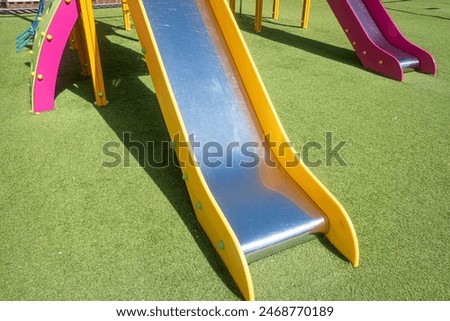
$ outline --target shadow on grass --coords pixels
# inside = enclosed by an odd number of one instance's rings
[[[17,18],[30,22],[30,24],[35,20],[36,14],[21,14],[13,12],[13,13],[10,14],[9,17],[12,17]],[[9,16],[2,16],[4,15],[0,16],[3,18]]]
[[[418,13],[405,10],[397,9],[386,6],[386,9],[390,10],[388,11],[393,11],[408,14],[418,16],[426,17],[444,20],[450,20],[450,18],[436,15],[433,15]],[[424,10],[429,10],[429,11],[433,10],[437,10],[441,8],[438,8],[431,7],[429,8],[424,8]]]
[[[349,260],[343,256],[330,242],[324,235],[318,235],[317,237],[321,244],[333,254],[337,257],[346,262]]]
[[[351,50],[304,37],[278,29],[269,27],[268,24],[279,25],[278,23],[272,20],[266,20],[264,24],[262,31],[259,35],[269,40],[291,46],[299,49],[319,56],[355,67],[360,69],[365,70],[353,50]],[[237,16],[236,18],[242,31],[254,34],[253,25],[254,16],[242,15],[241,17]],[[299,55],[303,54],[299,50]]]
[[[240,297],[240,293],[233,280],[196,219],[180,169],[175,164],[162,168],[156,168],[148,165],[145,158],[136,146],[140,144],[147,146],[147,142],[154,142],[145,149],[149,160],[154,155],[163,155],[167,150],[162,150],[165,142],[170,141],[163,117],[159,107],[155,93],[150,90],[146,84],[141,81],[139,77],[149,77],[146,63],[141,53],[126,47],[132,41],[137,42],[136,38],[129,38],[116,32],[117,28],[98,20],[96,25],[98,33],[101,51],[107,98],[109,102],[108,106],[96,110],[115,133],[117,137],[129,152],[137,161],[164,194],[185,224],[207,261],[221,279],[235,295]],[[60,70],[61,70],[57,88],[57,93],[68,88],[76,94],[91,102],[95,101],[90,78],[81,76],[77,54],[66,49]],[[109,36],[120,37],[125,40],[123,47],[108,40]],[[124,139],[124,133],[130,133],[132,140]],[[139,188],[137,185],[130,188]]]
[[[409,11],[392,8],[387,7],[386,4],[389,4],[403,2],[409,2],[413,0],[391,0],[389,1],[383,1],[383,3],[388,10],[391,11],[395,11],[408,14],[420,16],[427,17],[435,18],[445,20],[450,20],[450,18],[448,17],[444,17],[435,15],[431,15],[419,13],[411,12]],[[433,10],[438,10],[441,8],[435,7],[429,7],[425,8],[422,9],[430,11]]]

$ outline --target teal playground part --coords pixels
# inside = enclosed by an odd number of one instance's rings
[[[20,52],[23,48],[33,41],[36,31],[40,21],[40,18],[44,10],[46,0],[40,0],[38,10],[38,12],[34,20],[29,28],[25,31],[16,37],[16,53]]]

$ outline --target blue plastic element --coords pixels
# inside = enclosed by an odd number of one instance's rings
[[[29,28],[25,31],[16,37],[16,53],[20,52],[22,49],[26,47],[29,43],[33,41],[34,37],[40,21],[39,20],[44,10],[46,0],[40,0],[38,10],[38,12],[34,20]]]

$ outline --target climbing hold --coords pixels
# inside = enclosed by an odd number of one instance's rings
[[[46,38],[49,42],[50,41],[53,39],[52,35],[47,35]]]
[[[42,21],[42,17],[38,17],[37,19],[39,22]]]
[[[33,55],[33,51],[31,49],[29,52],[30,55]]]
[[[172,149],[176,147],[176,142],[175,141],[171,141],[170,144],[170,148],[172,148]]]
[[[144,55],[147,53],[147,49],[144,47],[143,48],[142,46],[141,51]]]
[[[33,77],[37,74],[33,71],[31,73],[32,78]]]
[[[66,5],[67,4],[70,4],[71,0],[65,0]]]
[[[366,55],[368,53],[365,51],[363,51],[363,55]]]
[[[349,29],[345,29],[345,32],[348,33],[349,31]]]
[[[37,79],[40,81],[44,79],[42,78],[44,78],[42,74],[38,74],[37,77]]]
[[[218,241],[217,246],[220,250],[225,250],[225,244],[223,240],[219,240],[221,241]]]
[[[195,206],[197,209],[202,209],[202,203],[199,201],[198,201]]]
[[[183,173],[182,175],[182,179],[185,181],[189,180],[188,179],[188,174],[187,173]]]
[[[43,37],[45,37],[45,32],[43,31],[39,34]]]
[[[104,92],[99,92],[98,95],[101,99],[102,98],[104,94],[102,93]]]
[[[382,65],[383,63],[382,59],[381,61],[380,59],[379,64]]]

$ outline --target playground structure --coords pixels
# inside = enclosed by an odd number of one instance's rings
[[[437,70],[435,62],[431,54],[408,41],[401,33],[382,4],[380,0],[328,0],[329,4],[363,65],[368,69],[390,78],[402,81],[405,71],[416,70],[424,73],[435,74]],[[106,105],[106,101],[99,57],[94,52],[90,53],[89,48],[96,49],[95,42],[88,46],[85,39],[91,39],[88,33],[83,37],[76,37],[75,33],[71,38],[71,42],[77,41],[80,45],[80,58],[82,73],[88,76],[90,69],[100,68],[100,73],[94,73],[93,81],[96,94],[96,105],[101,106]],[[47,70],[48,80],[42,81],[44,75],[32,67],[32,72],[36,74],[43,90],[36,91],[32,99],[33,111],[38,112],[45,110],[51,110],[53,106],[51,93],[56,77],[57,70]],[[34,39],[40,21],[45,0],[40,0],[39,12],[29,29],[16,38],[16,51],[19,51]],[[263,0],[256,0],[255,27],[255,32],[261,32]],[[304,0],[300,28],[308,28],[311,0]],[[122,0],[124,27],[127,31],[131,28],[130,15],[128,0]],[[272,18],[278,19],[280,8],[280,0],[273,0]],[[46,49],[50,44],[41,46],[40,42],[31,52],[35,54],[32,62],[36,62],[41,49]],[[74,29],[79,36],[83,33],[88,24],[83,27],[78,27]],[[236,0],[229,0],[231,10],[235,13]],[[97,63],[87,63],[89,59],[98,59]],[[74,49],[79,47],[75,44]]]
[[[63,52],[70,35],[72,48],[78,48],[80,62],[84,75],[91,75],[95,96],[95,102],[97,106],[105,106],[107,103],[99,50],[91,1],[63,0],[49,0],[46,4],[38,26],[30,54],[32,58],[31,63],[31,94],[32,110],[37,113],[53,109],[56,83],[59,67]]]
[[[322,234],[356,267],[359,263],[359,246],[353,226],[344,208],[297,157],[286,136],[226,1],[192,0],[141,0],[122,3],[125,28],[129,28],[131,14],[156,91],[160,106],[182,169],[182,177],[186,183],[197,218],[214,247],[222,259],[245,299],[254,300],[253,284],[248,267],[249,263],[305,241],[313,234]],[[36,28],[31,56],[32,106],[34,113],[53,109],[56,80],[62,53],[69,39],[70,48],[78,51],[83,74],[91,75],[96,105],[103,106],[107,104],[91,0],[49,0],[43,10],[39,24]],[[243,145],[250,142],[262,142],[251,150],[232,149],[232,162],[209,167],[204,160],[204,149],[194,148],[196,143],[206,147],[212,141],[222,146]],[[348,6],[343,9],[337,4],[331,6],[342,23],[348,19],[351,26],[361,24],[361,20],[352,20]],[[366,13],[375,12],[387,19],[380,7],[365,5]],[[261,161],[249,167],[241,166],[248,163],[249,153]],[[416,50],[418,69],[426,66],[420,52]],[[353,3],[370,0],[343,0],[339,3]],[[374,50],[388,54],[379,45]],[[349,29],[347,34],[355,35]],[[374,39],[365,34],[370,41]]]
[[[235,281],[245,299],[254,300],[254,292],[248,264],[309,239],[314,234],[324,234],[337,250],[356,267],[359,263],[359,248],[355,230],[344,208],[299,159],[286,136],[226,1],[190,0],[143,0],[127,2],[124,12],[131,13],[168,130],[182,168],[182,177],[186,184],[198,220]],[[62,53],[69,38],[72,49],[78,50],[84,73],[91,75],[97,107],[106,105],[106,99],[91,0],[49,0],[43,12],[41,23],[37,29],[32,52],[32,103],[34,113],[53,109],[55,84]],[[222,164],[211,166],[205,162],[204,148],[195,148],[197,142],[203,147],[212,142],[225,146],[244,146],[249,143],[259,143],[247,150],[234,148]],[[247,167],[249,153],[258,161]]]
[[[64,0],[48,1],[40,0],[38,13],[30,28],[16,38],[16,52],[22,49],[32,40],[34,45],[29,52],[31,56],[31,97],[32,111],[36,113],[53,109],[57,75],[64,48],[69,37],[69,47],[78,52],[82,75],[91,76],[94,90],[95,102],[96,106],[105,106],[107,103],[100,56],[95,28],[94,14],[92,7],[92,1]],[[131,30],[131,17],[127,0],[122,0],[122,7],[124,26],[125,30]]]
[[[256,7],[255,10],[255,25],[254,30],[258,33],[262,31],[262,22],[263,4],[263,0],[255,0]],[[303,5],[300,24],[300,28],[307,29],[309,21],[310,8],[311,4],[311,0],[303,0]],[[280,0],[273,0],[272,13],[272,19],[278,19],[280,10]],[[236,12],[236,0],[229,0],[230,7],[232,12]],[[242,0],[240,0],[240,13],[242,9]]]
[[[327,0],[332,10],[364,67],[377,73],[396,80],[402,81],[404,77],[404,72],[412,70],[435,75],[437,70],[435,62],[431,54],[408,41],[399,30],[380,0]],[[255,32],[262,32],[263,0],[256,0],[255,19]],[[303,0],[303,7],[301,17],[300,27],[306,29],[309,23],[311,0]],[[280,8],[280,0],[273,0],[272,19],[278,19]],[[230,0],[231,11],[235,12],[235,0]]]

